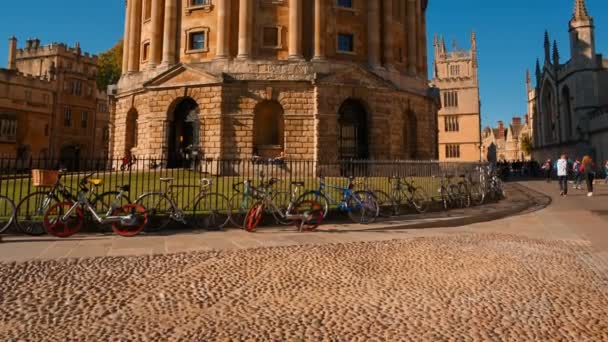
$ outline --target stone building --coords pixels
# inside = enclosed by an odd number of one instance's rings
[[[123,70],[114,98],[112,149],[115,156],[130,154],[173,160],[180,158],[189,151],[196,151],[208,158],[250,158],[253,154],[270,158],[282,155],[290,159],[325,160],[360,158],[386,159],[437,158],[436,113],[439,106],[437,92],[428,87],[426,45],[426,0],[395,1],[391,0],[342,1],[304,0],[127,0]]]
[[[478,73],[477,47],[475,33],[471,34],[471,50],[458,49],[454,40],[452,52],[447,50],[444,38],[434,37],[434,52],[435,58],[432,84],[440,89],[442,106],[438,114],[439,159],[451,161],[479,161],[481,157],[481,134],[480,103]]]
[[[587,11],[585,0],[575,0],[573,16],[569,23],[570,41],[570,59],[564,63],[560,63],[560,55],[556,41],[551,45],[549,34],[545,31],[544,52],[544,62],[542,68],[538,59],[536,65],[536,84],[534,92],[528,90],[528,103],[533,111],[533,156],[535,160],[554,159],[563,153],[573,156],[592,155],[598,160],[608,160],[608,59],[604,59],[602,55],[596,53],[594,21]]]
[[[97,57],[82,53],[79,46],[69,47],[64,44],[55,43],[43,46],[38,39],[28,39],[24,48],[18,48],[16,38],[9,38],[9,55],[7,69],[0,69],[0,116],[1,120],[0,139],[0,154],[16,156],[22,159],[44,157],[77,160],[84,158],[102,158],[108,155],[109,127],[109,113],[106,94],[98,91],[96,84]]]
[[[485,127],[482,132],[482,159],[485,161],[495,162],[500,161],[523,161],[530,160],[531,155],[525,152],[522,146],[524,140],[531,139],[532,135],[530,123],[528,115],[526,115],[523,123],[521,117],[517,116],[513,117],[511,122],[507,128],[502,121],[498,121],[498,126],[495,128]]]

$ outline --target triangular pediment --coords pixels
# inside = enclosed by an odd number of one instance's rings
[[[218,84],[223,82],[223,78],[221,76],[217,76],[199,68],[188,65],[179,65],[160,74],[150,80],[144,84],[144,87],[151,88],[162,87],[160,88],[201,85]]]
[[[341,69],[329,74],[320,74],[316,81],[321,84],[352,86],[357,86],[369,88],[382,88],[395,89],[396,87],[390,81],[386,80],[371,72],[359,66],[354,66],[342,69]]]

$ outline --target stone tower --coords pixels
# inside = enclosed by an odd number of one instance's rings
[[[593,18],[589,15],[586,7],[585,0],[575,0],[575,5],[573,16],[569,24],[571,55],[573,62],[580,65],[588,64],[592,64],[595,59],[595,48],[594,25]]]
[[[448,51],[443,37],[434,37],[434,57],[433,84],[440,89],[442,106],[438,114],[439,154],[440,160],[459,161],[475,161],[481,159],[480,106],[476,33],[472,32],[470,40],[471,46],[470,50],[459,49],[454,40],[452,51]]]

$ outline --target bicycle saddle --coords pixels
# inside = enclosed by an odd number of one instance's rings
[[[87,179],[87,182],[92,185],[95,186],[99,186],[103,184],[104,183],[103,179]]]
[[[299,181],[295,181],[290,183],[295,186],[300,186],[302,187],[306,184],[303,182]]]
[[[129,192],[130,190],[130,185],[122,185],[124,186],[119,186],[118,189],[124,192]]]
[[[160,181],[163,182],[168,183],[166,182],[171,182],[175,179],[171,177],[169,178],[160,178]]]

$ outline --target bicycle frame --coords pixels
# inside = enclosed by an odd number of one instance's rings
[[[118,222],[122,222],[128,226],[133,220],[133,215],[129,214],[124,216],[111,216],[112,212],[117,209],[116,202],[120,203],[120,199],[124,193],[122,190],[119,193],[108,209],[107,213],[103,217],[96,213],[95,209],[91,205],[87,197],[87,195],[94,193],[94,190],[89,190],[85,191],[81,191],[79,195],[78,201],[61,217],[61,220],[66,221],[68,220],[70,215],[80,206],[87,210],[91,214],[95,221],[101,224],[106,224]]]
[[[318,195],[322,195],[329,200],[331,204],[335,204],[338,205],[339,210],[345,212],[349,212],[353,210],[348,205],[348,199],[353,197],[359,206],[363,203],[355,195],[354,197],[354,192],[350,188],[351,183],[346,188],[334,186],[326,183],[324,178],[320,178],[320,184],[318,189],[313,191]],[[338,190],[342,193],[342,199],[340,202],[335,200],[331,195],[331,194],[325,191],[325,188],[328,188]]]

